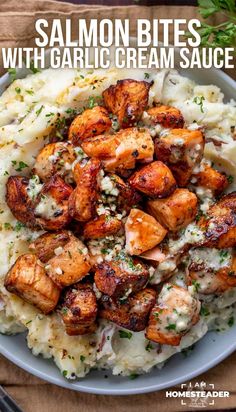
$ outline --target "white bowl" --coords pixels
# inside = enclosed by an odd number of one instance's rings
[[[236,348],[236,325],[224,333],[209,332],[206,336],[197,343],[190,356],[185,358],[181,353],[174,356],[170,359],[162,370],[155,368],[149,373],[141,376],[134,380],[128,378],[113,376],[108,371],[92,371],[85,378],[75,381],[67,381],[60,373],[53,361],[46,360],[40,357],[34,357],[27,346],[24,335],[10,336],[0,335],[0,352],[7,358],[30,373],[54,384],[74,390],[98,394],[121,395],[139,394],[164,389],[189,380],[206,371],[216,365],[232,353]],[[181,74],[191,78],[199,84],[214,84],[220,87],[224,93],[226,101],[233,97],[236,101],[236,83],[224,73],[215,69],[205,70],[197,70],[194,69],[186,71],[180,71]],[[0,80],[0,94],[5,89],[9,82],[8,75],[4,75]],[[24,77],[25,71],[19,71],[19,77]]]

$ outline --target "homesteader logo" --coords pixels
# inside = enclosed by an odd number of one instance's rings
[[[166,391],[166,397],[172,397],[181,399],[181,405],[185,406],[189,406],[195,408],[203,408],[209,406],[215,405],[215,398],[228,398],[230,394],[228,391],[219,391],[215,390],[214,384],[208,384],[203,381],[199,383],[199,382],[192,383],[192,382],[181,384],[181,390]]]

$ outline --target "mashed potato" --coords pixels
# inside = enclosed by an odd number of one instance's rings
[[[92,71],[60,70],[54,71],[50,69],[13,82],[0,98],[0,222],[1,227],[0,240],[2,246],[0,252],[0,332],[8,334],[18,333],[27,330],[27,342],[34,355],[40,354],[46,358],[52,358],[65,377],[69,378],[84,377],[92,367],[111,368],[114,374],[128,375],[147,372],[155,365],[162,366],[164,361],[174,354],[190,346],[199,339],[210,329],[225,329],[234,315],[236,298],[236,290],[232,290],[217,298],[205,302],[206,310],[199,321],[183,338],[179,347],[163,345],[160,351],[159,344],[151,343],[145,338],[144,332],[133,332],[130,339],[121,338],[119,332],[122,328],[106,321],[101,321],[97,331],[94,335],[69,336],[65,333],[59,317],[56,313],[47,316],[43,315],[35,308],[14,295],[9,294],[3,286],[4,276],[17,257],[27,251],[28,243],[40,234],[23,227],[15,220],[5,202],[5,184],[9,175],[19,174],[26,175],[32,166],[39,149],[47,142],[48,136],[58,115],[67,116],[71,109],[83,107],[88,98],[100,95],[103,90],[118,80],[131,77],[130,71],[113,69]],[[223,93],[215,85],[203,86],[196,85],[193,81],[181,76],[175,71],[163,70],[159,72],[150,72],[150,80],[155,81],[150,91],[150,103],[160,101],[164,104],[176,106],[180,109],[189,128],[204,126],[207,143],[205,147],[205,158],[213,160],[218,167],[236,178],[236,143],[231,135],[236,123],[236,102],[223,103]],[[133,79],[144,80],[144,72],[138,70],[131,74]],[[215,146],[210,139],[218,140],[223,146]],[[122,239],[117,243],[122,247]],[[232,183],[230,191],[235,189]]]

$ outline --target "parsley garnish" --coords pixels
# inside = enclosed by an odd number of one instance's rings
[[[83,362],[85,361],[86,357],[83,355],[80,356],[80,361]]]
[[[176,330],[176,324],[170,324],[164,328],[168,329],[166,330]]]
[[[203,114],[204,113],[203,106],[203,102],[205,99],[205,97],[203,96],[195,96],[193,100],[193,102],[197,104],[198,106],[199,104],[200,110]]]
[[[126,338],[130,340],[132,337],[132,332],[123,330],[119,330],[119,334],[120,338]]]
[[[16,69],[14,68],[9,68],[8,71],[8,73],[10,77],[10,81],[13,82],[16,78]]]
[[[228,326],[231,327],[234,325],[234,318],[235,317],[231,316],[228,321]]]
[[[20,172],[25,168],[29,167],[27,164],[22,161],[19,161],[18,167],[14,169],[19,172]]]
[[[218,47],[222,48],[227,47],[235,47],[236,41],[236,5],[235,0],[198,0],[199,12],[205,20],[206,19],[217,14],[219,17],[224,19],[223,22],[217,25],[213,25],[210,21],[209,24],[202,22],[201,27],[197,30],[201,37],[201,47],[210,47],[214,48]]]
[[[36,112],[37,118],[39,116],[42,111],[44,107],[44,105],[42,105]]]
[[[20,95],[21,91],[20,87],[16,87],[15,90],[18,95],[19,93]]]
[[[208,309],[206,307],[202,306],[201,305],[200,315],[203,316],[208,316],[210,313]]]
[[[228,175],[227,178],[229,184],[232,184],[234,180],[234,177],[232,175]]]
[[[135,373],[131,373],[129,376],[129,379],[134,380],[134,379],[138,378],[139,375]]]
[[[149,341],[146,346],[145,349],[145,350],[149,352],[153,349],[154,349],[154,348],[150,341]]]

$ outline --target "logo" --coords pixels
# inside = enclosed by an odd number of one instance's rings
[[[166,391],[166,397],[180,398],[181,402],[181,405],[190,407],[195,408],[203,408],[209,406],[214,406],[216,398],[228,398],[230,395],[229,391],[216,390],[214,384],[210,383],[209,384],[204,381],[199,382],[194,383],[190,382],[181,384],[181,390],[176,390]]]

